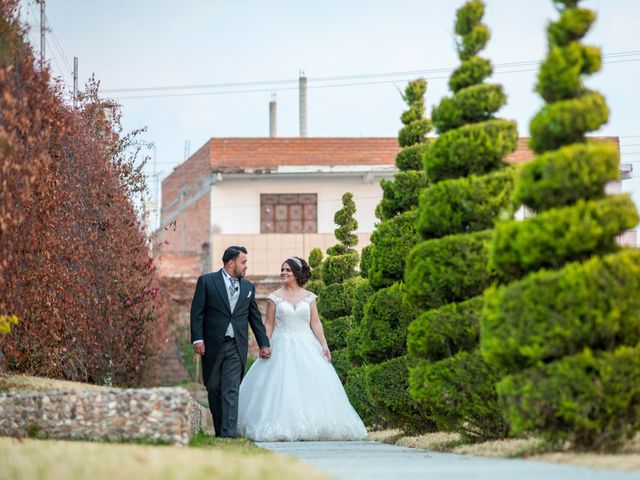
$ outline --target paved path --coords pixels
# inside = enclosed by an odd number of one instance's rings
[[[535,461],[481,457],[432,452],[423,450],[395,446],[369,441],[359,442],[258,442],[258,446],[283,454],[295,457],[315,466],[340,480],[477,480],[567,480],[571,479],[588,480],[640,480],[640,472],[607,471]]]

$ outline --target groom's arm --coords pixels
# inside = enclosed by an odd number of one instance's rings
[[[203,332],[204,316],[206,301],[206,288],[203,277],[201,275],[197,281],[196,287],[192,301],[190,313],[190,318],[191,340],[194,345],[194,348],[201,343],[204,347],[204,337]]]
[[[262,317],[258,308],[255,297],[255,285],[252,290],[249,312],[249,316],[248,320],[257,342],[260,348],[270,347],[269,339],[266,333],[265,327],[262,321]]]

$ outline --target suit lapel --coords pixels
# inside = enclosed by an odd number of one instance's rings
[[[240,279],[240,288],[238,302],[235,307],[238,308],[238,304],[240,304],[240,302],[244,302],[247,298],[247,297],[249,290],[249,282],[244,280],[245,279]]]
[[[230,305],[227,291],[225,282],[223,276],[222,271],[217,271],[219,272],[214,273],[214,284],[216,285],[219,294],[226,306],[230,314],[232,314]]]

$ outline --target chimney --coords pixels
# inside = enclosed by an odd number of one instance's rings
[[[299,80],[299,111],[300,133],[300,137],[307,137],[307,78],[301,70]]]
[[[269,103],[269,127],[270,137],[277,137],[277,111],[276,94],[274,93]]]

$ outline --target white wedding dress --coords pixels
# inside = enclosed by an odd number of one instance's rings
[[[338,376],[333,367],[325,358],[321,346],[310,327],[310,306],[316,296],[311,292],[306,298],[293,305],[273,294],[268,296],[275,304],[275,326],[271,339],[271,358],[267,360],[257,359],[246,374],[241,384],[239,394],[238,433],[255,441],[343,440],[360,440],[366,437],[367,432],[363,423],[349,401]]]

